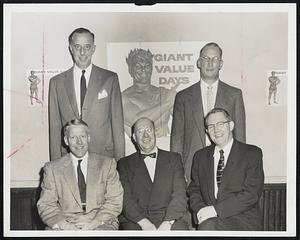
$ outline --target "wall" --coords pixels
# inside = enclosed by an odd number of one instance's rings
[[[286,13],[272,13],[268,12],[254,13],[206,13],[202,12],[178,13],[111,13],[43,12],[25,12],[12,13],[11,18],[11,60],[10,79],[5,80],[10,82],[10,86],[4,90],[6,95],[10,97],[10,141],[5,144],[6,160],[10,162],[11,185],[15,187],[33,187],[37,186],[40,168],[49,160],[48,149],[47,103],[33,108],[29,103],[27,72],[31,69],[57,69],[62,70],[69,68],[72,64],[68,49],[67,39],[72,30],[80,26],[86,27],[95,33],[97,46],[94,58],[94,63],[105,68],[107,64],[106,45],[111,42],[163,42],[186,41],[215,41],[223,48],[224,65],[219,77],[226,82],[242,89],[245,103],[247,122],[247,142],[260,146],[263,150],[264,156],[264,168],[267,182],[286,182],[287,171],[287,121],[286,90],[281,93],[283,104],[275,107],[266,105],[266,95],[268,91],[267,74],[270,70],[287,70],[288,30],[288,17]],[[45,84],[47,90],[48,81],[46,77]],[[8,157],[15,150],[19,151]]]

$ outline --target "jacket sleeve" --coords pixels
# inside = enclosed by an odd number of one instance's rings
[[[122,186],[120,182],[118,173],[116,169],[116,163],[115,159],[111,159],[110,162],[109,160],[110,164],[108,167],[108,172],[106,182],[106,189],[104,198],[104,202],[100,208],[98,210],[95,217],[99,222],[102,221],[109,221],[113,219],[116,219],[121,212],[122,211],[123,201],[123,190]]]
[[[245,109],[243,99],[242,92],[239,88],[237,98],[235,102],[234,111],[234,120],[235,124],[234,133],[234,138],[241,142],[246,143],[246,122]]]
[[[114,147],[114,156],[117,161],[121,158],[125,156],[125,142],[124,127],[124,123],[123,108],[121,95],[118,77],[117,74],[114,74],[114,78],[113,83],[111,97],[111,118],[112,128]]]
[[[55,79],[54,81],[53,77],[50,81],[49,90],[48,110],[49,124],[49,141],[50,155],[50,159],[53,160],[61,157],[62,153],[61,152],[61,133],[62,127],[61,118],[59,110]]]
[[[183,216],[187,210],[187,203],[186,188],[186,184],[184,176],[184,171],[181,159],[179,154],[174,154],[174,159],[170,159],[174,163],[173,170],[173,189],[170,202],[167,208],[165,219],[167,221],[179,219],[179,218],[184,217]]]
[[[55,224],[64,219],[62,210],[58,203],[58,195],[57,193],[55,181],[52,169],[50,163],[46,163],[43,169],[44,171],[43,180],[41,186],[42,190],[40,196],[40,198],[37,203],[37,208],[40,216],[43,222],[48,226],[52,228]]]
[[[120,178],[124,191],[123,212],[124,216],[128,219],[136,223],[145,217],[142,213],[142,210],[137,203],[134,197],[128,175],[129,171],[125,162],[124,164],[124,160],[122,160],[118,162],[118,164],[117,168],[120,175]]]
[[[234,195],[228,198],[223,201],[219,202],[214,206],[219,217],[224,218],[239,214],[248,210],[253,207],[253,205],[258,202],[262,192],[263,188],[264,180],[264,176],[262,158],[262,152],[260,148],[255,148],[249,161],[247,171],[245,175],[245,179],[242,190]]]
[[[184,141],[183,143],[184,137],[184,106],[182,101],[180,97],[177,92],[175,99],[173,111],[173,117],[171,131],[171,138],[170,149],[172,152],[176,152],[180,154],[182,158],[183,151],[183,147]]]
[[[188,187],[187,192],[187,193],[189,197],[189,202],[191,209],[194,214],[197,214],[200,209],[207,206],[203,200],[201,191],[200,190],[200,180],[199,163],[199,159],[200,157],[198,153],[196,152],[193,158],[193,161],[191,171],[191,181]],[[204,177],[203,175],[202,178]]]

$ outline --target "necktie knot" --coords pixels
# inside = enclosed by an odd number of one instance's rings
[[[78,160],[78,164],[80,167],[82,160],[82,159]]]
[[[82,70],[82,75],[84,75],[86,71],[87,70]]]
[[[140,155],[144,158],[148,157],[148,156],[152,158],[156,158],[156,153],[151,153],[149,154],[142,154]]]
[[[219,150],[220,156],[224,156],[224,150],[220,149],[222,150]]]

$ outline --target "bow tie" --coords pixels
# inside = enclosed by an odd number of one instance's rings
[[[142,154],[140,155],[144,158],[148,157],[148,156],[152,158],[156,158],[156,153],[154,152],[155,153],[146,154]]]

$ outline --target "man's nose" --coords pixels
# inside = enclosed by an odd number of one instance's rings
[[[85,54],[85,50],[84,47],[81,47],[80,50],[80,54],[83,55]]]
[[[82,140],[79,136],[77,139],[77,144],[82,144]]]
[[[209,58],[208,61],[208,66],[212,66],[213,64],[213,59]]]
[[[147,131],[144,131],[143,137],[144,136],[145,137],[149,137],[149,133],[148,135]]]

